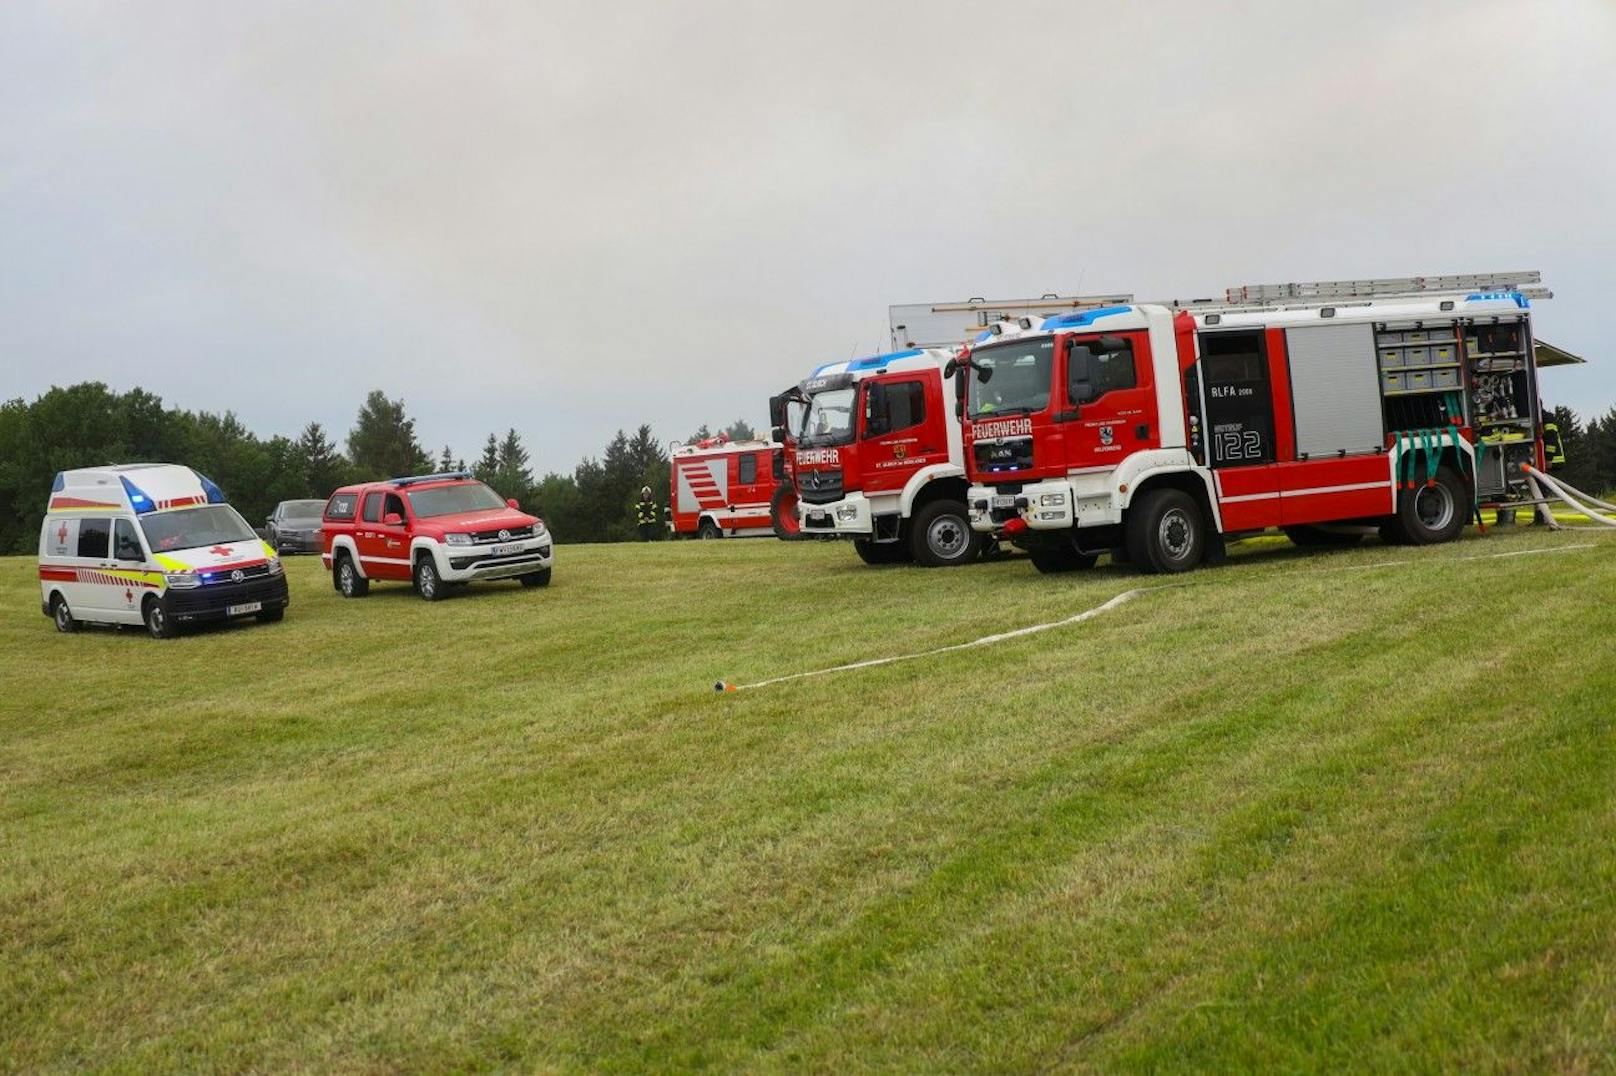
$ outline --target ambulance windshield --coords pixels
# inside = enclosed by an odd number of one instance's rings
[[[853,415],[856,387],[850,386],[821,392],[812,397],[806,413],[799,443],[806,446],[843,444],[852,441]]]
[[[140,516],[140,523],[149,547],[154,553],[205,547],[252,540],[257,536],[233,509],[225,505],[210,505],[201,507],[174,510]]]
[[[967,372],[969,414],[973,417],[1012,414],[1024,414],[1041,411],[1049,405],[1052,381],[1054,338],[1045,336],[977,349],[972,352],[972,362],[976,368]]]

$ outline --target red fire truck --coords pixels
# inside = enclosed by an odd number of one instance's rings
[[[788,444],[790,489],[777,492],[777,504],[787,509],[795,498],[800,536],[850,538],[865,563],[880,564],[912,560],[925,566],[952,566],[974,560],[985,543],[970,528],[965,505],[966,481],[957,413],[941,374],[952,353],[942,349],[909,349],[821,366],[794,390],[771,399],[771,418],[777,424],[774,436]],[[790,428],[785,424],[794,409],[800,416]]]
[[[1520,464],[1546,465],[1529,299],[1547,297],[1536,272],[1232,288],[1224,300],[1120,305],[994,327],[949,366],[963,410],[971,525],[1029,550],[1039,571],[1085,569],[1109,551],[1148,571],[1177,572],[1220,557],[1227,540],[1279,527],[1299,545],[1352,544],[1373,527],[1388,541],[1424,543],[1452,540],[1482,505],[1521,502]]]
[[[670,452],[669,527],[675,535],[694,535],[702,539],[771,535],[770,504],[777,484],[776,473],[781,466],[781,444],[759,440],[731,441],[722,435],[690,444],[674,443]]]

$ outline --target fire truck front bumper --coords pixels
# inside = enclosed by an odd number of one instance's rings
[[[999,534],[1021,530],[1049,531],[1114,524],[1120,520],[1120,510],[1109,490],[1099,483],[1094,483],[1094,488],[1079,489],[1071,479],[1057,479],[1025,484],[1016,492],[1006,492],[992,486],[972,486],[966,494],[972,528],[982,533]]]
[[[853,492],[836,501],[823,504],[799,503],[799,518],[803,534],[845,537],[864,537],[872,534],[872,513],[870,503],[861,492]]]

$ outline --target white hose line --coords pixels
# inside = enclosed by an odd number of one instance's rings
[[[714,684],[715,691],[723,693],[754,689],[800,679],[871,668],[961,651],[1011,640],[1053,629],[1081,623],[1120,606],[1146,593],[1187,586],[1186,582],[1131,589],[1119,594],[1100,605],[1062,619],[990,635],[962,643],[943,646],[924,651],[876,658],[825,668],[783,675],[747,684],[735,684],[720,680]]]
[[[1533,467],[1527,466],[1523,469],[1533,479],[1541,483],[1560,496],[1563,501],[1593,521],[1607,527],[1616,528],[1616,518],[1604,515],[1580,502],[1553,478]]]
[[[1608,503],[1593,496],[1556,478],[1552,480],[1562,489],[1587,504],[1612,512],[1616,512],[1616,504]]]

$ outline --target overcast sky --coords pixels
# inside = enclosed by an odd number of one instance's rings
[[[0,395],[32,398],[52,385],[92,379],[155,391],[173,406],[235,412],[258,434],[293,434],[314,418],[342,437],[369,388],[404,397],[424,442],[472,458],[487,432],[513,426],[531,443],[536,470],[568,470],[618,429],[649,421],[664,440],[741,415],[762,426],[766,397],[820,363],[883,350],[889,303],[1114,290],[1149,297],[1206,295],[1236,283],[1540,268],[1557,298],[1538,305],[1538,335],[1590,358],[1590,367],[1545,373],[1546,398],[1586,412],[1616,404],[1616,355],[1609,324],[1616,294],[1616,4],[1608,0],[1364,4],[882,3],[743,4],[675,3],[7,3],[0,10]]]

